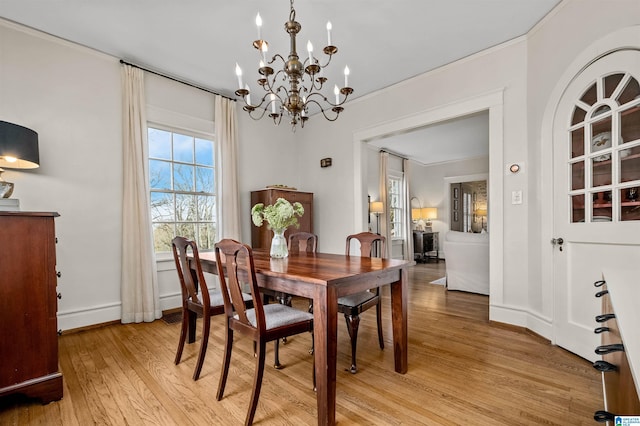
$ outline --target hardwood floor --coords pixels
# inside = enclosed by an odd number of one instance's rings
[[[336,421],[342,425],[593,425],[593,411],[602,408],[602,391],[599,373],[586,361],[530,333],[488,322],[488,297],[453,291],[428,283],[445,275],[445,266],[442,262],[415,266],[409,272],[409,371],[405,376],[394,372],[388,287],[383,294],[386,350],[379,350],[374,312],[363,313],[358,340],[358,374],[352,375],[346,370],[350,364],[350,345],[344,321],[339,322],[337,397]],[[64,399],[45,405],[18,397],[0,399],[0,425],[224,425],[243,424],[250,397],[254,368],[251,342],[238,337],[235,346],[225,396],[219,403],[215,399],[223,348],[223,317],[214,317],[208,352],[200,380],[194,383],[191,378],[199,345],[186,345],[181,364],[173,365],[180,325],[161,322],[131,325],[113,325],[60,336],[60,364],[64,379]],[[311,379],[312,360],[308,352],[311,342],[309,334],[291,337],[280,349],[280,360],[286,367],[280,371],[266,367],[255,423],[266,425],[315,425],[316,402]],[[273,361],[273,348],[270,344],[268,360]],[[303,309],[306,301],[294,300]]]

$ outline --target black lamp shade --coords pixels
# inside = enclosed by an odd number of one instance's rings
[[[39,167],[38,134],[34,131],[25,127],[0,120],[0,167],[23,169],[31,169]],[[6,158],[13,159],[17,161],[10,161]]]

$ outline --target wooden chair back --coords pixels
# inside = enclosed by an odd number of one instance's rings
[[[259,333],[264,333],[266,326],[263,305],[256,277],[252,249],[247,245],[231,239],[224,239],[215,245],[215,253],[219,279],[227,317],[241,323],[247,330],[254,329]],[[247,315],[247,308],[243,299],[243,286],[246,282],[249,287],[256,318],[256,326],[252,325]]]
[[[288,238],[288,248],[290,253],[300,253],[298,252],[317,253],[317,247],[318,237],[314,233],[302,232],[298,232],[290,234]]]
[[[181,236],[177,236],[172,241],[172,247],[174,259],[181,287],[183,308],[187,309],[189,304],[199,305],[208,310],[210,303],[210,296],[203,273],[199,257],[197,245],[195,242]],[[190,268],[188,256],[191,253],[196,266],[195,271]],[[203,285],[199,286],[195,283],[202,283]],[[203,297],[200,301],[199,293]],[[200,287],[200,292],[197,288]]]
[[[360,244],[360,253],[361,257],[370,257],[374,256],[374,249],[377,245],[377,249],[376,253],[385,253],[385,248],[386,238],[381,235],[368,232],[361,232],[361,233],[349,235],[346,240],[346,255],[350,256],[351,240],[356,239]],[[383,255],[379,255],[378,257],[383,257]]]

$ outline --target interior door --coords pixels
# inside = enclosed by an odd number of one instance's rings
[[[636,266],[640,263],[640,123],[640,53],[636,50],[625,50],[611,53],[599,59],[583,70],[571,83],[563,95],[554,118],[553,136],[554,152],[554,238],[552,242],[554,253],[554,337],[557,344],[589,360],[596,360],[594,349],[598,344],[600,338],[593,331],[597,324],[594,317],[600,313],[600,301],[594,297],[596,291],[592,283],[602,278],[603,269]]]

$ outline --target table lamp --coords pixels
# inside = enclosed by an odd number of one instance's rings
[[[437,214],[437,208],[433,207],[430,208],[428,207],[421,209],[422,219],[426,221],[426,225],[429,227],[433,226],[432,225],[431,221],[435,219],[437,219],[438,215]]]
[[[0,198],[9,198],[12,194],[14,188],[14,184],[3,180],[1,176],[4,171],[2,167],[18,169],[31,169],[39,167],[38,134],[34,131],[25,127],[0,120]]]
[[[487,215],[487,210],[486,208],[484,209],[479,209],[475,210],[474,214],[481,217],[481,229],[484,229],[484,220]]]
[[[416,222],[422,218],[421,208],[412,208],[411,211],[411,215],[412,221]]]

